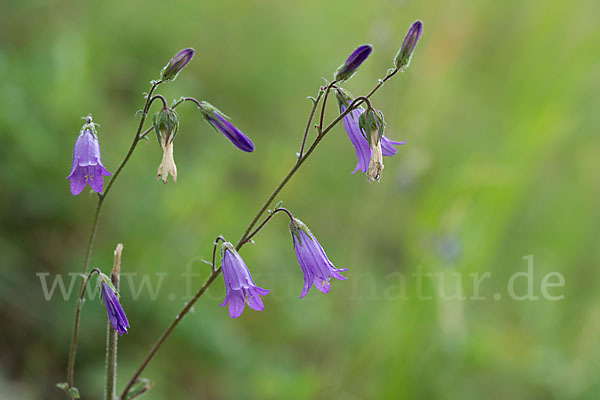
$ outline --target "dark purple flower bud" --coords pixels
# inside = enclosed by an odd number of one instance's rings
[[[360,170],[367,175],[371,161],[373,153],[369,142],[365,134],[362,133],[359,124],[360,117],[365,111],[362,107],[358,107],[346,115],[343,119],[343,125],[351,141],[355,148],[358,161],[353,174]],[[390,157],[396,154],[398,150],[393,146],[404,145],[406,141],[399,142],[393,141],[384,135],[380,139],[382,155]],[[345,112],[349,104],[352,100],[347,92],[341,94],[338,90],[338,101],[341,113]]]
[[[318,290],[324,293],[328,293],[330,289],[330,278],[335,278],[341,280],[346,280],[347,278],[338,273],[347,270],[347,268],[337,269],[328,258],[324,250],[305,224],[295,218],[290,223],[290,231],[292,235],[295,250],[297,258],[304,275],[304,286],[300,298],[304,297],[314,284]]]
[[[67,178],[71,181],[70,183],[72,195],[79,195],[82,191],[88,182],[92,189],[98,193],[102,193],[103,187],[103,177],[111,175],[105,168],[102,163],[99,144],[95,125],[92,121],[91,115],[89,115],[85,124],[82,128],[75,144],[73,156],[72,170]]]
[[[357,48],[339,68],[335,71],[334,76],[335,81],[344,81],[350,79],[355,72],[358,68],[368,57],[372,51],[372,45],[362,45]]]
[[[408,32],[404,40],[401,48],[397,54],[395,58],[394,63],[397,69],[403,71],[409,66],[412,55],[416,45],[422,33],[423,26],[422,21],[418,20],[413,23]]]
[[[161,78],[163,82],[175,80],[179,72],[187,65],[194,55],[195,51],[191,47],[186,49],[182,50],[177,54],[171,60],[163,69],[161,73]]]
[[[237,318],[242,314],[246,303],[253,309],[257,311],[264,311],[264,306],[260,296],[268,294],[270,290],[263,289],[257,286],[252,279],[245,263],[231,243],[225,242],[222,246],[222,270],[226,288],[226,296],[224,301],[221,306],[229,305],[229,313],[232,318]]]
[[[241,150],[247,152],[254,152],[254,144],[245,134],[228,121],[228,117],[209,103],[203,101],[199,103],[199,108],[205,117],[208,123],[214,128],[222,133],[237,147]]]
[[[130,326],[122,307],[119,302],[116,294],[114,290],[104,281],[101,282],[102,288],[102,295],[107,309],[109,320],[114,329],[121,335],[128,332],[127,331],[130,327]]]

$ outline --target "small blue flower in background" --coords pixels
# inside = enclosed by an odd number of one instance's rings
[[[90,115],[82,129],[80,134],[77,139],[74,148],[72,169],[67,179],[70,179],[71,192],[73,196],[77,195],[82,192],[87,182],[96,193],[102,193],[103,189],[103,177],[112,175],[102,164],[99,144],[96,131]]]
[[[335,278],[341,280],[346,280],[347,278],[338,273],[347,270],[347,268],[340,269],[336,268],[328,258],[322,247],[306,225],[299,220],[295,218],[290,223],[290,231],[292,235],[295,250],[297,258],[304,275],[304,286],[300,298],[303,298],[314,284],[317,289],[324,293],[328,293],[330,289],[330,278]]]
[[[102,282],[102,297],[104,300],[106,306],[109,319],[111,324],[115,330],[121,335],[128,332],[127,331],[130,327],[130,326],[123,309],[118,299],[116,294],[111,287],[104,282]]]
[[[229,303],[229,313],[232,318],[238,318],[242,313],[246,304],[251,308],[257,311],[265,310],[261,297],[269,293],[271,291],[256,286],[250,275],[248,268],[232,244],[226,241],[222,246],[222,269],[226,290],[226,296],[224,301],[220,306],[225,306]]]

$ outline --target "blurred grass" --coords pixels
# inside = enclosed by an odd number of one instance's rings
[[[382,184],[369,186],[364,177],[350,174],[356,162],[353,148],[340,127],[333,132],[279,198],[312,228],[337,266],[349,266],[347,282],[334,282],[329,296],[315,292],[298,302],[302,279],[283,217],[269,226],[243,254],[258,284],[272,289],[261,314],[247,309],[241,319],[232,321],[219,305],[225,291],[219,281],[180,326],[144,374],[157,383],[146,398],[287,399],[437,398],[442,399],[596,399],[600,394],[598,260],[599,136],[600,47],[599,4],[591,0],[515,2],[307,1],[296,4],[275,1],[223,2],[91,2],[27,0],[1,3],[0,28],[0,294],[0,397],[9,399],[62,398],[54,383],[64,380],[74,301],[44,300],[36,272],[79,272],[95,199],[86,192],[72,199],[66,182],[74,139],[88,111],[99,124],[104,163],[113,173],[129,144],[147,83],[179,49],[190,46],[198,51],[191,65],[162,92],[170,99],[185,95],[206,99],[226,112],[256,143],[256,153],[244,155],[206,125],[193,107],[180,107],[181,130],[174,147],[180,180],[163,186],[154,178],[161,154],[153,139],[138,148],[104,208],[92,263],[108,270],[116,242],[125,243],[123,270],[140,274],[167,273],[156,301],[121,293],[133,329],[120,342],[120,388],[182,304],[185,265],[206,274],[206,267],[194,259],[210,256],[212,239],[219,233],[235,241],[265,196],[293,162],[310,105],[305,96],[314,95],[320,85],[358,44],[372,43],[376,51],[346,87],[356,95],[366,92],[386,71],[409,25],[417,18],[424,20],[424,33],[409,70],[377,93],[374,104],[385,112],[390,137],[409,140],[396,157],[387,160]],[[89,302],[84,308],[76,381],[85,398],[97,399],[102,392],[105,322],[103,307]],[[562,301],[493,301],[493,293],[505,293],[510,276],[527,268],[523,255],[534,254],[536,296],[543,275],[558,270],[567,284],[550,292],[566,295]],[[414,277],[420,269],[448,276],[447,293],[453,293],[452,272],[462,273],[465,296],[473,295],[468,273],[492,273],[480,288],[485,301],[418,300]],[[398,271],[404,275],[407,300],[400,298]],[[426,280],[425,293],[435,292],[437,281]]]

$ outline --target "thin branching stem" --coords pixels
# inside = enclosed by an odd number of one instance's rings
[[[98,195],[98,200],[95,212],[93,218],[85,254],[84,262],[83,275],[85,275],[89,267],[90,258],[101,212],[106,198],[116,179],[119,175],[130,158],[136,146],[140,139],[139,136],[147,117],[151,102],[153,92],[160,85],[161,81],[153,81],[151,88],[146,98],[146,101],[135,136],[124,158],[121,162],[109,181],[103,193]],[[68,389],[73,388],[74,376],[74,369],[76,354],[79,329],[81,309],[83,302],[83,293],[84,295],[87,282],[82,280],[79,293],[79,298],[77,302],[74,323],[73,331],[67,370],[67,379]],[[67,394],[70,399],[74,399],[72,393],[67,389]]]
[[[302,159],[304,152],[306,142],[315,113],[318,106],[318,104],[324,92],[320,91],[317,97],[313,102],[313,106],[309,115],[309,116],[303,137],[302,144],[300,150],[298,154],[298,160]]]
[[[304,163],[310,156],[327,133],[335,126],[349,113],[357,107],[363,102],[368,100],[384,83],[388,79],[397,71],[394,71],[378,84],[368,95],[357,98],[350,104],[346,110],[335,118],[327,127],[323,129],[303,156],[295,163],[269,196],[260,208],[247,227],[235,246],[238,251],[246,244],[251,237],[257,233],[260,229],[252,231],[261,217],[271,204],[276,197]],[[220,267],[212,270],[208,278],[196,293],[185,305],[155,343],[133,375],[119,397],[120,400],[125,400],[127,394],[168,337],[179,323],[192,308],[195,303],[205,292],[212,284],[220,273],[222,268]],[[216,247],[213,249],[214,255],[216,251]],[[214,256],[213,258],[213,266],[215,265]],[[262,223],[261,228],[266,224]],[[291,213],[287,214],[292,217]]]

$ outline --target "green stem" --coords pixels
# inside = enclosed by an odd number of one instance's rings
[[[106,197],[115,181],[130,158],[139,140],[139,136],[147,117],[153,92],[160,85],[161,81],[154,81],[148,94],[138,128],[128,151],[115,172],[109,181],[103,193],[98,195],[98,201],[92,222],[85,255],[83,273],[84,276],[88,269],[99,219]],[[74,379],[74,369],[77,347],[81,311],[86,282],[82,281],[79,293],[79,298],[77,303],[71,344],[67,370],[67,381],[69,389],[73,387]],[[72,395],[68,394],[69,399],[73,399]]]
[[[117,348],[118,336],[116,331],[108,319],[107,324],[106,362],[105,379],[105,385],[104,400],[115,400],[116,384],[117,358]],[[120,283],[120,271],[121,257],[123,246],[119,243],[114,253],[114,263],[111,275],[111,280],[118,294]]]
[[[347,109],[329,124],[315,140],[303,157],[298,160],[270,195],[261,207],[248,226],[235,246],[236,250],[240,250],[242,246],[248,242],[249,233],[250,233],[260,218],[268,208],[275,198],[281,191],[296,172],[314,151],[325,135],[349,113],[365,100],[361,98],[352,102]],[[184,307],[157,340],[120,395],[119,399],[124,400],[127,394],[151,360],[152,360],[163,343],[179,323],[191,309],[197,300],[201,297],[214,281],[221,271],[221,267],[215,269],[211,269],[211,273],[205,282],[195,295],[186,303]],[[376,91],[372,91],[366,98],[373,94]],[[256,230],[253,235],[257,233]]]

